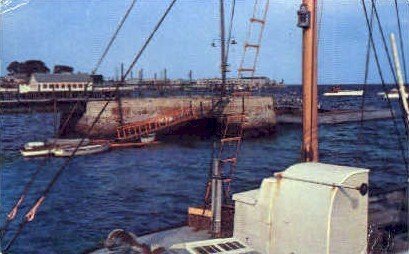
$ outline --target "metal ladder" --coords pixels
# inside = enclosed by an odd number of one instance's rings
[[[237,161],[242,141],[243,131],[243,127],[246,121],[246,118],[244,110],[244,95],[242,98],[242,112],[238,112],[238,106],[233,98],[233,100],[229,99],[227,104],[223,105],[223,111],[220,116],[223,122],[221,126],[221,136],[219,142],[215,142],[215,146],[213,148],[213,157],[217,159],[219,163],[220,170],[223,186],[223,204],[228,205],[231,200],[231,181],[237,165]],[[205,202],[205,208],[211,204],[211,177],[209,177],[206,187]]]
[[[253,14],[249,21],[248,26],[248,30],[245,43],[244,44],[244,50],[243,54],[238,71],[238,78],[247,77],[254,77],[257,62],[266,21],[269,5],[269,0],[255,0],[253,10]]]

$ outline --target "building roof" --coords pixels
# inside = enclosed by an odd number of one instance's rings
[[[34,72],[33,77],[37,82],[44,83],[50,83],[71,82],[75,82],[79,83],[86,82],[91,82],[92,78],[87,74],[75,74],[67,73],[55,74],[39,73],[35,73]]]

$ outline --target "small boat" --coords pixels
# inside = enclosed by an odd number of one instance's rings
[[[394,88],[389,91],[389,92],[385,94],[385,92],[380,92],[376,94],[379,96],[383,96],[386,100],[386,98],[393,99],[399,99],[400,97],[400,95],[398,89]],[[407,93],[406,93],[405,97],[407,98],[409,97]]]
[[[45,144],[45,142],[29,142],[24,145],[24,146],[20,151],[23,157],[29,157],[46,156],[50,155],[53,148],[52,146]]]
[[[79,139],[64,139],[52,138],[48,138],[45,143],[49,145],[62,146],[76,146],[80,143],[82,139],[78,138]],[[83,140],[82,145],[88,145],[90,142],[91,141],[87,138]]]
[[[83,155],[87,155],[104,152],[110,149],[109,143],[105,143],[103,144],[95,144],[80,146],[76,152],[75,151],[75,156]],[[76,148],[77,147],[70,146],[68,147],[62,147],[56,148],[52,150],[53,155],[57,157],[67,157],[72,156]]]
[[[362,96],[363,94],[363,90],[342,90],[340,86],[335,86],[331,88],[330,91],[324,93],[323,95],[326,96]]]
[[[154,142],[156,138],[156,134],[154,133],[150,134],[145,136],[143,136],[139,139],[141,139],[141,143],[149,143]]]

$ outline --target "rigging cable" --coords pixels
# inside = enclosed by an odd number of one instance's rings
[[[96,74],[95,73],[100,66],[103,60],[107,54],[116,38],[118,34],[125,22],[134,6],[137,0],[133,0],[131,4],[127,10],[125,14],[118,25],[117,29],[116,30],[111,38],[104,51],[102,55],[98,61],[93,71],[92,70],[92,74]]]
[[[31,207],[29,211],[24,217],[23,221],[19,225],[17,230],[11,239],[8,243],[3,251],[7,252],[18,237],[21,233],[25,226],[35,218],[36,213],[42,204],[56,182],[77,152],[79,148],[83,143],[85,139],[85,136],[75,148],[71,155],[66,159],[64,163],[59,169],[45,189],[42,194]],[[174,5],[177,0],[173,0],[164,13],[140,51],[136,56],[134,60],[127,71],[122,78],[124,80],[127,76],[140,57],[166,17]],[[89,136],[92,130],[105,110],[108,105],[113,99],[111,97],[104,105],[94,120],[87,133],[87,136]]]
[[[230,47],[232,35],[233,23],[234,22],[235,10],[236,0],[232,0],[232,5],[231,10],[230,21],[228,35],[226,51],[225,60],[226,65],[228,61]]]
[[[176,2],[178,0],[173,0],[170,4],[161,18],[148,38],[145,42],[143,46],[135,57],[133,61],[126,72],[125,73],[122,79],[122,81],[124,81],[131,71],[136,63],[139,59],[146,48],[161,25],[172,8]]]
[[[387,89],[383,75],[383,74],[380,63],[377,50],[375,46],[372,30],[369,29],[370,27],[370,22],[368,16],[367,8],[366,7],[365,0],[361,0],[361,1],[364,11],[367,27],[368,29],[373,52],[378,73],[380,77],[383,89],[386,95]],[[400,139],[400,133],[398,128],[398,124],[395,117],[395,114],[392,108],[391,102],[389,97],[386,97],[387,100],[390,113],[393,119],[394,125],[394,130],[396,135],[398,139],[398,144],[401,151],[402,158],[404,162],[406,170],[408,171],[408,162],[406,156],[405,157],[404,147]],[[374,9],[375,13],[376,15],[376,9]]]
[[[374,11],[378,26],[380,34],[381,34],[383,46],[387,57],[389,66],[397,89],[399,90],[399,86],[397,80],[396,74],[394,68],[394,67],[390,54],[389,49],[387,45],[387,41],[385,37],[384,33],[380,19],[377,9],[376,4],[374,0],[371,0],[372,5],[374,9]],[[402,120],[403,120],[406,132],[406,135],[409,136],[409,127],[406,122],[404,117],[402,114]],[[404,107],[401,101],[402,100],[399,100],[399,104],[402,111],[403,113],[404,111]],[[385,94],[387,93],[386,91]],[[400,133],[399,136],[400,138]]]
[[[358,144],[361,145],[363,140],[364,119],[365,98],[367,91],[367,86],[369,73],[369,69],[370,65],[369,66],[371,55],[371,41],[369,33],[368,35],[367,45],[366,52],[365,65],[364,82],[362,87],[363,91],[363,94],[361,102],[360,111],[361,109],[360,124],[360,129],[358,135]],[[374,8],[372,6],[370,20],[369,29],[372,33],[373,29]],[[360,162],[362,162],[362,158],[360,156]],[[356,160],[358,157],[357,155]]]
[[[8,214],[9,215],[3,225],[0,229],[0,240],[6,232],[11,221],[14,220],[19,208],[24,201],[27,194],[36,178],[39,173],[50,159],[52,157],[48,157],[45,161],[45,163],[41,164],[37,169],[32,175],[29,181],[26,185],[21,194],[20,197],[11,210]],[[105,49],[103,54],[98,61],[91,73],[95,74],[103,60],[107,54],[119,32],[128,16],[130,12],[134,6],[137,0],[133,0],[130,6],[127,10],[125,15],[121,20],[114,34],[111,38],[108,44]],[[64,122],[61,129],[59,129],[57,135],[61,134],[65,129],[80,103],[79,99],[74,105],[71,110],[67,118]],[[90,97],[87,93],[84,102],[87,103]],[[84,91],[86,94],[89,83],[87,83],[84,88]],[[56,140],[53,144],[55,145]]]

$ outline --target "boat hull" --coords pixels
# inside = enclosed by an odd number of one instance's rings
[[[322,95],[330,97],[333,96],[333,97],[340,96],[362,96],[363,94],[363,90],[352,91],[348,91],[344,90],[346,91],[331,92],[327,92]]]
[[[80,147],[75,153],[75,156],[89,155],[92,154],[101,153],[109,150],[109,146],[108,144],[104,145],[89,145]],[[54,149],[52,152],[54,156],[59,157],[68,157],[73,155],[75,150],[75,147],[72,147],[68,148],[62,148]]]
[[[36,157],[47,156],[51,154],[52,154],[52,149],[50,149],[46,148],[48,149],[34,150],[29,150],[21,149],[20,152],[21,153],[23,157]]]

